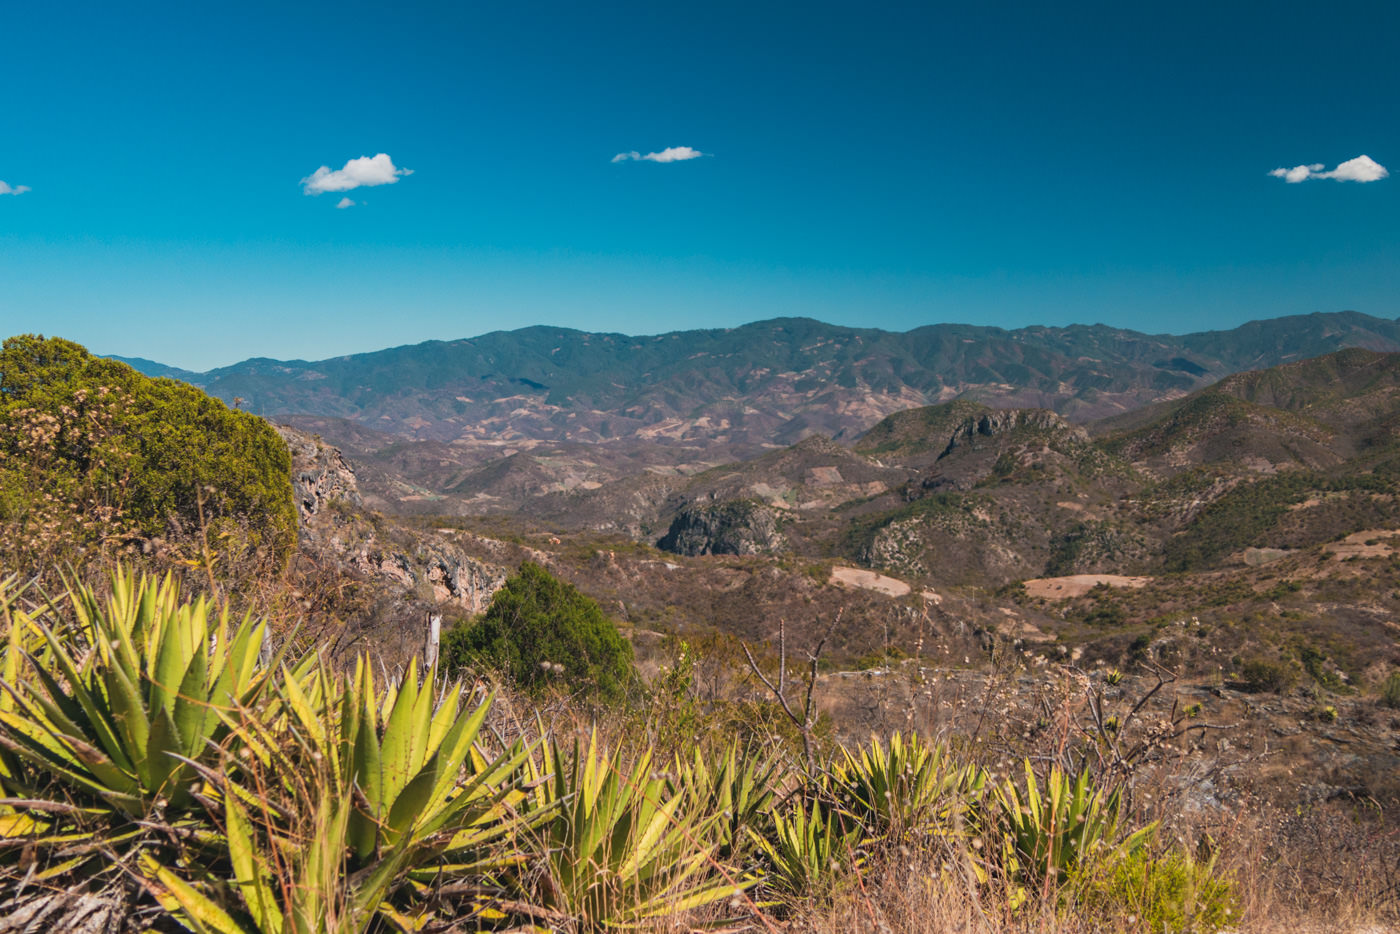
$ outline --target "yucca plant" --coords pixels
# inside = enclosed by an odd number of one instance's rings
[[[842,808],[852,814],[872,838],[903,841],[930,834],[955,832],[966,813],[978,804],[987,774],[973,764],[961,765],[954,761],[945,746],[926,744],[914,733],[906,739],[896,731],[886,743],[873,736],[869,746],[859,748],[856,754],[842,747],[843,761],[833,766],[831,786]]]
[[[104,603],[85,585],[69,589],[73,621],[35,619],[9,612],[10,643],[1,687],[9,699],[0,708],[0,743],[32,771],[62,785],[75,803],[88,802],[129,817],[144,817],[159,803],[168,814],[187,810],[195,774],[190,763],[208,759],[211,742],[218,742],[227,731],[220,713],[252,704],[266,686],[269,670],[258,664],[267,623],[248,616],[234,623],[226,606],[214,610],[205,599],[181,603],[178,585],[171,579],[135,578],[120,570],[111,579],[111,594]],[[38,634],[38,647],[20,646],[32,631]]]
[[[829,898],[845,873],[857,867],[863,859],[859,850],[862,834],[860,825],[825,802],[798,799],[792,803],[785,813],[774,813],[766,835],[748,830],[763,859],[761,886],[767,900],[764,904],[792,907],[802,903],[819,902]]]
[[[1125,835],[1121,829],[1122,786],[1107,790],[1094,784],[1087,769],[1074,779],[1057,767],[1051,769],[1042,792],[1029,759],[1025,761],[1025,790],[1009,780],[995,791],[996,808],[993,823],[1002,835],[1004,868],[1012,878],[1029,884],[1057,885],[1092,860],[1110,861],[1138,850],[1155,835],[1155,822]]]
[[[237,778],[200,766],[209,790],[206,800],[213,815],[222,818],[231,885],[192,884],[173,868],[148,858],[144,865],[158,899],[194,930],[222,934],[250,931],[297,934],[364,931],[381,917],[413,930],[431,914],[432,883],[449,874],[458,883],[476,881],[478,893],[488,891],[482,873],[511,866],[519,859],[507,845],[550,815],[537,809],[529,817],[519,814],[521,766],[530,751],[520,743],[489,759],[475,744],[492,699],[467,712],[460,707],[461,691],[454,687],[439,695],[430,677],[420,685],[414,663],[400,685],[377,691],[368,659],[361,658],[351,679],[336,678],[319,668],[301,678],[286,673],[263,711],[246,710],[230,728],[250,755],[226,766]],[[489,899],[479,898],[466,907],[467,913],[489,911]]]
[[[547,760],[552,771],[549,782],[538,790],[559,808],[550,821],[542,827],[532,857],[544,870],[533,886],[524,874],[516,880],[523,894],[542,911],[536,916],[570,920],[581,929],[593,931],[636,925],[648,918],[682,913],[733,896],[744,884],[717,866],[715,832],[721,815],[702,810],[652,772],[654,755],[648,747],[630,768],[624,765],[620,751],[609,755],[598,747],[596,732],[584,748],[576,740],[571,755],[551,742]]]

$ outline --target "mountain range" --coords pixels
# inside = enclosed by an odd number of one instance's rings
[[[284,420],[293,415],[346,421],[326,436],[340,442],[357,430],[371,429],[378,440],[349,447],[382,449],[391,439],[523,447],[544,443],[642,443],[737,451],[791,444],[814,433],[849,440],[896,410],[965,398],[997,407],[1043,407],[1082,423],[1187,394],[1232,373],[1278,365],[1350,347],[1400,351],[1400,322],[1341,311],[1256,321],[1233,329],[1172,336],[1102,326],[1034,327],[1015,329],[939,323],[902,333],[835,326],[804,318],[779,318],[735,328],[634,336],[535,326],[455,341],[435,341],[313,362],[254,359],[199,374],[136,358],[125,361],[147,374],[182,379],[255,413]]]

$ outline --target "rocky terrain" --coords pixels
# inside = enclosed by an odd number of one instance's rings
[[[371,644],[390,657],[414,653],[427,612],[459,620],[480,611],[505,576],[524,559],[539,561],[596,599],[632,639],[644,667],[664,664],[668,636],[705,646],[709,661],[743,672],[736,640],[771,652],[781,624],[794,651],[804,654],[824,639],[818,698],[848,735],[903,719],[929,730],[976,729],[982,703],[998,703],[995,725],[980,728],[1010,750],[1045,726],[1048,684],[1062,684],[1053,702],[1082,716],[1094,684],[1120,700],[1148,690],[1162,671],[1176,679],[1140,715],[1171,718],[1196,703],[1211,728],[1180,733],[1171,748],[1196,760],[1207,779],[1192,795],[1225,794],[1228,774],[1262,775],[1282,795],[1293,768],[1306,771],[1312,797],[1396,794],[1395,717],[1373,700],[1378,686],[1400,663],[1395,619],[1400,613],[1400,356],[1354,349],[1222,381],[1133,413],[1081,425],[1049,409],[998,409],[968,399],[900,411],[846,444],[818,435],[758,456],[686,472],[653,466],[636,474],[529,491],[542,476],[526,463],[515,466],[523,503],[513,516],[492,507],[433,515],[427,493],[413,515],[385,516],[396,501],[364,492],[388,481],[384,457],[365,461],[300,430],[282,429],[291,448],[302,527],[301,560],[319,562],[364,581],[374,594],[344,632],[345,645]],[[463,468],[444,454],[443,476]],[[357,428],[366,448],[381,439]]]

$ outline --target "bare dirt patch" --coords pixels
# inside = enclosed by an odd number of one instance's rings
[[[832,569],[830,583],[841,584],[879,592],[894,597],[904,596],[911,592],[910,585],[902,581],[871,571],[852,567],[838,566]]]
[[[1107,574],[1087,574],[1027,580],[1023,583],[1027,594],[1033,597],[1056,600],[1082,596],[1099,584],[1103,584],[1110,587],[1141,588],[1152,580],[1148,577],[1135,577]]]
[[[1345,560],[1349,558],[1387,557],[1396,553],[1400,531],[1392,530],[1364,530],[1346,536],[1343,540],[1323,545],[1323,550],[1333,555],[1335,560]]]

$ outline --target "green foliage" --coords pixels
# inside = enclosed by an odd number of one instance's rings
[[[1025,884],[1055,887],[1068,880],[1075,871],[1094,864],[1109,865],[1143,847],[1155,834],[1155,822],[1125,835],[1121,832],[1122,788],[1105,789],[1093,783],[1087,769],[1073,779],[1057,767],[1051,769],[1042,792],[1029,759],[1025,761],[1025,790],[1010,781],[994,791],[995,807],[991,820],[1002,835],[1004,868],[1010,877]]]
[[[1271,544],[1274,530],[1295,505],[1311,497],[1353,493],[1389,493],[1395,481],[1377,472],[1368,471],[1347,475],[1329,476],[1314,470],[1295,469],[1237,484],[1203,508],[1182,533],[1165,542],[1163,553],[1165,567],[1172,571],[1191,571],[1212,567],[1227,555],[1246,547]],[[1333,508],[1332,525],[1312,535],[1308,541],[1291,545],[1324,541],[1358,529],[1371,527],[1379,519],[1362,510],[1356,515],[1350,515],[1338,505]]]
[[[906,739],[897,731],[885,743],[873,736],[870,745],[853,752],[842,748],[842,761],[832,769],[832,788],[842,809],[855,817],[868,837],[889,841],[916,840],[934,833],[946,835],[959,830],[963,816],[977,805],[987,774],[976,767],[954,762],[945,745],[930,746],[913,733]]]
[[[1387,677],[1381,687],[1380,697],[1381,703],[1390,708],[1395,709],[1400,708],[1400,671],[1393,671]]]
[[[1097,913],[1116,912],[1133,918],[1136,930],[1182,934],[1212,934],[1237,921],[1237,899],[1233,882],[1217,873],[1214,855],[1200,862],[1178,848],[1156,856],[1144,847],[1112,862],[1078,874],[1073,883],[1078,893],[1078,904]]]
[[[1247,689],[1254,692],[1281,693],[1292,687],[1296,680],[1297,674],[1294,669],[1284,662],[1265,658],[1256,658],[1245,661],[1241,667],[1240,674]]]
[[[209,746],[228,731],[219,714],[254,702],[265,687],[268,672],[257,663],[267,624],[247,617],[233,625],[225,607],[212,619],[206,600],[181,604],[178,586],[170,580],[134,579],[120,571],[112,580],[110,597],[103,604],[89,588],[79,586],[71,594],[74,619],[35,620],[17,611],[8,612],[12,643],[25,630],[41,635],[42,647],[26,656],[29,677],[21,677],[14,663],[19,653],[11,651],[5,685],[11,702],[0,710],[0,738],[38,781],[39,774],[62,785],[74,800],[139,819],[156,807],[176,813],[190,807],[191,762],[209,757]]]
[[[553,743],[548,755],[552,777],[540,788],[556,811],[543,828],[533,855],[543,871],[538,877],[522,876],[515,883],[547,916],[570,920],[586,931],[634,925],[648,918],[677,914],[730,897],[741,887],[713,872],[717,847],[715,832],[722,815],[695,807],[696,800],[653,774],[651,749],[645,749],[630,768],[624,765],[620,750],[609,756],[598,747],[595,733],[584,748],[576,742],[570,755]]]
[[[595,602],[533,562],[525,562],[495,595],[487,612],[474,622],[452,628],[442,639],[442,659],[449,674],[482,664],[501,670],[525,689],[539,689],[556,682],[573,691],[584,689],[608,701],[622,697],[633,678],[631,647]]]
[[[35,540],[52,533],[80,534],[85,541],[100,541],[118,528],[148,536],[191,535],[204,529],[222,551],[258,550],[281,563],[295,544],[296,514],[292,499],[289,451],[273,429],[261,418],[233,410],[191,386],[166,379],[149,379],[123,363],[93,356],[75,342],[28,335],[7,339],[0,350],[0,520]],[[82,522],[85,514],[94,514],[97,521]]]

